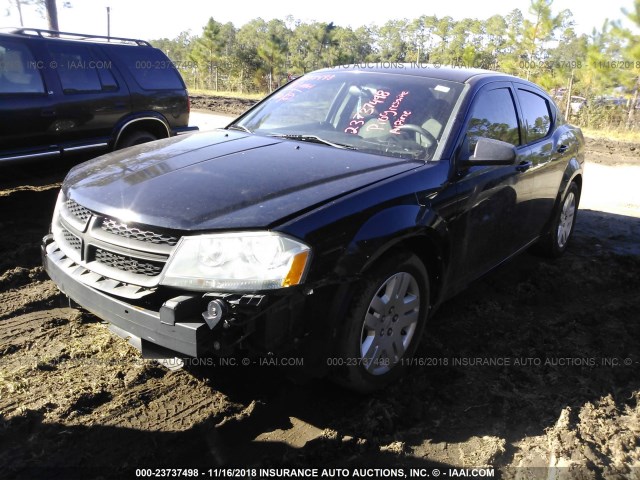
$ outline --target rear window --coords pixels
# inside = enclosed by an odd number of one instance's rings
[[[184,89],[185,87],[179,74],[169,59],[159,50],[146,47],[115,47],[108,50],[109,54],[114,55],[124,64],[141,88],[148,90],[167,90]]]

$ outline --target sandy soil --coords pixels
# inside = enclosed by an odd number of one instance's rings
[[[492,466],[504,478],[637,478],[640,473],[640,384],[638,377],[640,330],[637,313],[640,309],[640,202],[615,182],[628,177],[630,186],[640,183],[640,160],[633,145],[604,141],[589,141],[586,180],[601,185],[585,195],[574,238],[564,258],[549,262],[525,253],[449,302],[431,319],[412,374],[386,391],[366,397],[351,394],[321,379],[301,386],[290,382],[276,368],[256,367],[191,366],[175,373],[142,358],[93,315],[68,307],[40,266],[39,240],[47,230],[59,184],[69,164],[54,168],[3,169],[0,176],[0,464],[4,478],[132,478],[139,467],[287,466],[440,468]]]

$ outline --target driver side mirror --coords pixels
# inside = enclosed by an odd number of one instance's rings
[[[475,147],[474,154],[469,159],[462,162],[462,165],[467,166],[494,165],[509,165],[513,164],[516,158],[516,153],[515,146],[509,143],[499,140],[482,137],[479,138]]]

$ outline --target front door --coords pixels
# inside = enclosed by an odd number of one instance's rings
[[[458,151],[458,160],[468,159],[473,154],[478,138],[484,137],[501,140],[513,144],[516,148],[517,158],[513,165],[505,166],[472,166],[458,169],[456,183],[460,211],[452,226],[457,244],[453,245],[453,254],[457,272],[455,276],[465,283],[481,275],[526,245],[529,240],[525,227],[531,216],[531,200],[533,196],[533,179],[529,164],[530,148],[522,144],[513,88],[509,82],[496,82],[483,87],[473,99],[466,122],[464,140]]]

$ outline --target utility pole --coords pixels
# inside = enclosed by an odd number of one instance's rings
[[[58,15],[56,3],[56,0],[45,0],[45,6],[47,14],[49,29],[58,32],[59,30]]]
[[[107,15],[107,37],[110,37],[110,7],[108,6],[106,7]]]

